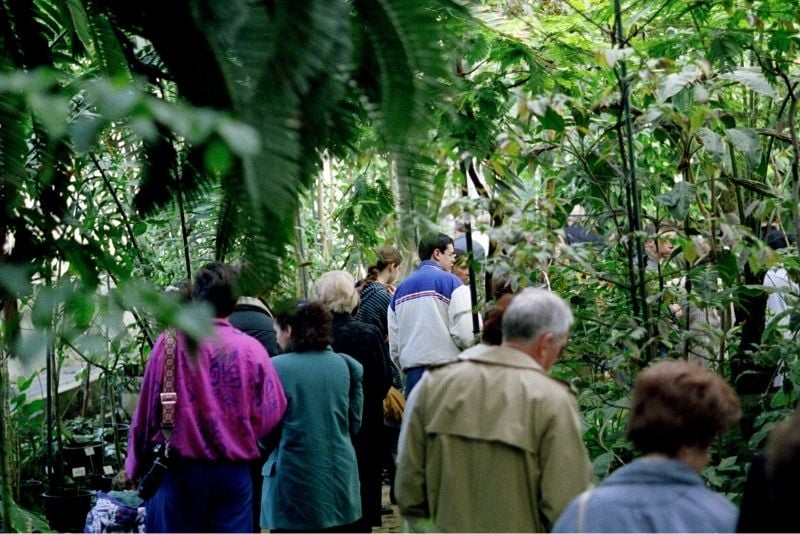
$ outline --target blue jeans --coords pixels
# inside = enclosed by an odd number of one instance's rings
[[[252,483],[247,462],[211,461],[197,461],[181,459],[170,467],[156,493],[146,504],[147,513],[145,522],[146,532],[253,532]]]
[[[411,392],[418,382],[422,377],[426,369],[425,365],[417,367],[410,368],[404,371],[405,377],[404,394],[407,400]]]

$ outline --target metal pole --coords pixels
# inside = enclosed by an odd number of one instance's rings
[[[650,317],[645,284],[646,266],[643,244],[641,238],[641,202],[636,173],[636,166],[630,103],[630,89],[627,77],[626,63],[623,58],[620,62],[620,85],[622,110],[625,123],[627,151],[630,192],[632,198],[633,216],[630,221],[638,263],[638,281],[641,309],[641,318],[644,327],[649,328]],[[622,20],[622,13],[621,0],[614,0],[617,43],[620,49],[625,48]]]
[[[475,273],[473,266],[474,253],[471,226],[471,222],[467,219],[465,222],[465,234],[467,250],[469,280],[473,334],[478,335],[480,332],[480,327],[477,309],[477,291]],[[462,193],[462,197],[468,197],[469,178],[468,177],[469,167],[474,164],[471,160],[469,165],[462,161],[461,168],[465,181]]]

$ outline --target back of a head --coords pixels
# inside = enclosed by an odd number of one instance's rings
[[[359,283],[359,291],[364,287],[377,281],[380,273],[392,265],[398,266],[402,263],[403,259],[402,255],[397,248],[390,246],[381,246],[374,250],[377,258],[375,264],[371,265],[367,268],[367,274]]]
[[[435,250],[445,251],[448,245],[453,245],[455,240],[443,233],[431,233],[423,236],[420,240],[418,246],[418,253],[421,261],[430,260]]]
[[[331,271],[322,275],[316,283],[314,288],[316,299],[320,304],[332,313],[350,313],[355,309],[359,302],[359,297],[358,292],[355,287],[355,281],[352,275],[344,271]]]
[[[290,347],[284,348],[286,352],[292,351],[297,352],[324,350],[332,341],[332,314],[320,302],[302,302],[295,299],[291,299],[277,303],[275,309],[274,321],[282,330],[291,327]]]
[[[773,505],[772,510],[781,511],[781,514],[789,524],[784,525],[787,532],[800,530],[800,520],[790,512],[797,496],[797,482],[800,477],[800,413],[795,413],[793,416],[779,424],[771,433],[768,439],[766,449],[766,473],[769,498]]]
[[[512,276],[510,272],[505,272],[501,273],[493,273],[491,282],[492,286],[492,293],[495,299],[499,299],[502,295],[512,295],[516,293],[513,288],[512,283]]]
[[[390,246],[382,246],[375,249],[375,252],[377,257],[376,266],[382,269],[391,264],[400,265],[403,260],[402,254],[400,252],[397,248]]]
[[[230,265],[214,262],[204,266],[196,273],[192,295],[194,300],[207,302],[213,306],[215,317],[223,318],[231,314],[236,304],[237,298],[234,289],[234,285],[236,277],[236,272]]]
[[[581,221],[585,216],[585,208],[579,204],[576,204],[572,209],[567,219],[568,225],[572,225],[577,223]]]
[[[527,288],[515,296],[503,315],[502,322],[502,341],[519,341],[530,343],[537,341],[543,334],[550,333],[559,336],[566,335],[573,321],[573,317],[570,309],[566,302],[557,295],[547,290],[535,288]]]
[[[674,457],[683,446],[704,448],[709,446],[715,437],[737,422],[741,414],[739,401],[730,385],[720,376],[705,369],[698,364],[681,360],[668,360],[659,362],[640,373],[635,382],[627,432],[628,437],[643,454],[659,453]]]
[[[514,298],[514,294],[506,294],[501,297],[492,307],[488,309],[484,315],[483,329],[481,335],[481,342],[487,345],[502,345],[502,323],[503,317],[508,307]]]
[[[795,243],[795,238],[785,233],[779,228],[775,227],[771,227],[764,232],[762,239],[768,246],[775,250],[781,250]]]

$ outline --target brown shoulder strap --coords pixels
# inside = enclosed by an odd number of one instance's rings
[[[175,392],[176,370],[177,336],[174,330],[168,329],[165,333],[165,355],[162,379],[162,389],[160,394],[161,410],[161,427],[162,433],[168,442],[174,428],[175,408],[177,397]]]

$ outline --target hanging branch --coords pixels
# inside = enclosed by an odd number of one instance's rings
[[[473,330],[473,334],[477,336],[480,332],[480,327],[477,309],[477,298],[476,279],[474,267],[474,252],[472,234],[471,222],[467,216],[464,221],[468,263],[469,283],[471,306],[471,310]],[[462,189],[462,198],[468,198],[468,192],[469,176],[475,162],[470,158],[469,162],[462,160],[461,165],[461,170],[464,177],[464,183]]]
[[[104,170],[93,153],[89,155],[102,178],[105,186],[115,203],[122,218],[123,224],[130,239],[139,260],[141,264],[145,264],[145,259],[133,232],[125,210]],[[137,313],[133,310],[130,310],[134,316],[150,346],[153,347],[153,340],[148,327]],[[110,272],[109,275],[116,285],[117,281]]]
[[[119,213],[122,218],[123,225],[127,234],[141,263],[144,264],[145,260],[129,221],[127,213],[117,195],[105,171],[102,167],[94,154],[90,154],[90,157],[101,176],[105,186],[115,203]]]

